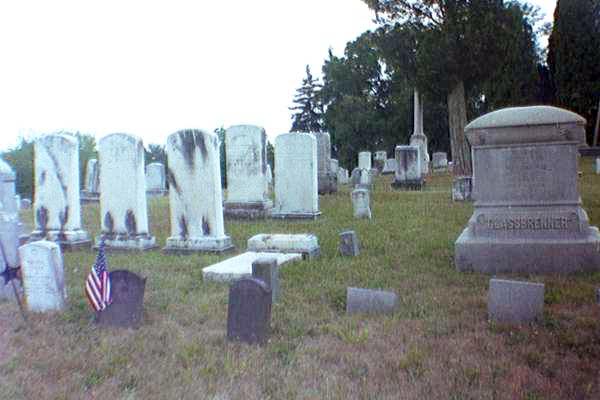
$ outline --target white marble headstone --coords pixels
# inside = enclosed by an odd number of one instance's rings
[[[351,195],[353,208],[353,214],[354,218],[366,218],[371,219],[370,198],[370,194],[368,189],[359,188],[352,191]]]
[[[361,169],[365,169],[369,171],[372,169],[372,163],[371,152],[365,151],[358,153],[358,168]]]
[[[19,220],[18,207],[15,200],[15,184],[16,176],[13,170],[4,160],[0,159],[0,243],[3,251],[0,254],[0,273],[4,272],[6,267],[15,268],[19,266],[17,251],[19,244],[19,237],[22,229],[22,225]],[[4,285],[4,281],[0,277],[0,299],[14,298],[14,294],[10,285]]]
[[[146,192],[150,194],[166,194],[166,183],[165,168],[163,164],[158,162],[147,164],[145,177],[146,181]]]
[[[97,159],[89,159],[87,163],[86,170],[85,190],[90,193],[98,193],[99,189],[99,165]]]
[[[338,173],[337,180],[338,178],[338,183],[344,185],[349,183],[349,174],[347,169],[339,167],[337,175]]]

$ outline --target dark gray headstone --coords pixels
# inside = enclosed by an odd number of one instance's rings
[[[228,315],[227,328],[227,336],[229,340],[237,340],[251,344],[261,344],[266,342],[270,332],[270,327],[272,296],[271,291],[263,281],[256,279],[244,278],[231,285],[229,293]]]
[[[348,287],[347,292],[346,313],[351,314],[361,313],[368,314],[390,314],[394,312],[397,307],[398,298],[396,294],[388,291],[367,289]]]
[[[488,305],[488,313],[490,320],[495,322],[520,324],[523,323],[529,323],[542,316],[544,303],[544,284],[496,279],[491,279],[489,284]]]
[[[359,241],[355,231],[346,231],[341,233],[340,234],[340,243],[339,250],[342,256],[357,256],[360,254]]]
[[[279,287],[279,270],[277,260],[277,258],[271,257],[262,257],[252,263],[252,277],[259,280],[263,281],[272,292],[272,303],[277,302],[280,290]]]
[[[132,272],[125,270],[116,270],[109,273],[111,285],[112,303],[103,311],[96,313],[95,321],[100,325],[129,328],[136,328],[141,325],[143,313],[143,301],[145,289],[146,278],[143,278]]]

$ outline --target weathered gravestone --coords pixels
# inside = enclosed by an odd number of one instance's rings
[[[371,219],[370,199],[370,195],[369,190],[360,188],[352,191],[351,195],[353,208],[353,214],[354,218],[366,218]]]
[[[337,176],[338,184],[343,185],[345,185],[349,183],[349,177],[348,170],[340,167],[338,170]]]
[[[88,233],[82,229],[79,183],[79,145],[76,137],[66,134],[52,134],[37,138],[34,145],[35,191],[34,210],[35,228],[31,235],[31,241],[43,239],[56,242],[63,248],[89,247],[91,242]]]
[[[146,193],[152,196],[157,195],[166,195],[168,192],[166,187],[166,183],[165,166],[161,163],[155,162],[147,165],[146,168],[145,178],[146,182]]]
[[[100,188],[99,179],[99,164],[97,159],[88,159],[86,166],[85,175],[84,188],[81,192],[81,201],[85,203],[86,202],[95,202],[99,201],[99,192]]]
[[[475,210],[465,229],[455,243],[455,264],[458,270],[488,273],[511,272],[540,273],[563,273],[600,270],[600,235],[596,227],[590,227],[586,213],[581,206],[577,180],[578,147],[585,137],[585,120],[577,114],[554,107],[537,106],[502,109],[485,115],[470,123],[464,130],[472,146]]]
[[[339,162],[337,159],[333,159],[332,157],[331,162],[331,170],[333,174],[337,176],[337,174],[339,170]]]
[[[407,190],[421,190],[424,184],[421,166],[420,150],[418,146],[396,146],[395,150],[396,160],[396,166],[395,177],[392,186],[393,188]]]
[[[56,311],[61,310],[65,307],[67,295],[64,277],[64,270],[63,261],[60,248],[56,243],[43,240],[27,244],[19,248],[19,257],[21,261],[21,272],[25,298],[25,303],[28,310],[35,312]]]
[[[365,151],[361,152],[359,152],[358,157],[358,168],[360,169],[364,169],[368,171],[372,170],[372,156],[371,152]]]
[[[392,159],[388,159],[386,160],[382,171],[382,175],[390,175],[395,174],[397,163],[396,165],[396,160],[397,159],[393,158]]]
[[[267,340],[270,333],[270,328],[272,297],[271,291],[267,285],[263,281],[249,278],[244,278],[232,284],[229,291],[228,315],[227,324],[227,336],[229,340],[237,340],[251,344],[264,344]]]
[[[453,201],[473,201],[472,195],[473,187],[473,180],[471,176],[454,176],[453,179],[452,193],[452,197]]]
[[[358,256],[360,253],[360,246],[358,238],[355,231],[347,231],[340,233],[340,240],[339,251],[342,256]]]
[[[143,302],[145,290],[146,278],[143,278],[132,272],[125,270],[114,270],[109,273],[112,302],[106,309],[95,313],[95,321],[98,325],[126,328],[137,328],[141,325],[143,317]]]
[[[355,168],[352,172],[351,177],[351,182],[354,188],[358,188],[371,189],[373,182],[373,176],[370,170],[363,169],[359,168]]]
[[[489,319],[495,322],[520,324],[532,322],[542,316],[544,303],[544,284],[496,279],[491,279],[489,283],[488,304],[488,313]]]
[[[0,159],[0,295],[0,299],[12,299],[15,295],[10,283],[5,284],[5,280],[1,275],[2,273],[8,277],[8,273],[15,270],[7,270],[7,268],[14,269],[19,267],[18,250],[21,234],[23,227],[19,219],[18,208],[14,201],[15,189],[16,176],[14,172],[4,160]]]
[[[267,257],[274,258],[279,266],[293,262],[302,260],[302,253],[296,253],[260,252],[248,251],[243,253],[211,265],[202,269],[203,281],[226,282],[232,282],[236,280],[248,277],[252,277],[252,265],[256,260]]]
[[[295,253],[301,253],[305,259],[311,259],[320,256],[320,248],[317,236],[310,234],[258,234],[248,239],[247,244],[248,251],[260,252]]]
[[[409,144],[412,146],[417,146],[419,149],[421,175],[424,176],[429,173],[429,166],[428,141],[423,129],[423,111],[422,98],[416,88],[414,91],[414,128],[413,133],[410,138]]]
[[[145,151],[141,139],[132,135],[117,133],[103,137],[99,142],[99,156],[102,167],[100,173],[100,193],[101,223],[102,229],[101,236],[96,239],[97,245],[103,239],[107,249],[138,250],[147,250],[155,247],[155,238],[149,234],[146,193],[146,180],[144,170],[144,159]]]
[[[382,173],[383,171],[384,166],[387,159],[387,152],[385,151],[376,151],[374,155],[374,166],[378,171],[378,173]]]
[[[318,197],[317,162],[317,145],[314,135],[306,133],[288,133],[277,136],[275,140],[275,203],[272,214],[273,218],[308,219],[314,219],[320,215]]]
[[[448,167],[447,153],[443,152],[434,152],[433,154],[432,167],[433,171],[438,172],[447,171]]]
[[[317,140],[317,152],[318,174],[318,194],[328,194],[337,192],[337,175],[333,172],[331,162],[331,146],[330,135],[326,132],[315,132],[314,134]]]
[[[265,130],[261,127],[249,125],[239,125],[228,128],[225,135],[227,175],[227,199],[225,203],[225,215],[229,217],[254,219],[259,218],[264,218],[270,214],[272,205],[269,195],[267,168],[267,143]]]
[[[395,293],[387,291],[349,287],[347,288],[346,309],[346,313],[350,315],[359,313],[364,314],[391,314],[396,310],[398,302],[398,297]]]
[[[171,235],[166,242],[165,252],[222,252],[233,248],[231,238],[225,234],[223,215],[219,146],[219,140],[215,134],[190,129],[177,132],[169,136],[167,142],[168,167],[167,176],[169,184],[169,196]]]
[[[252,278],[263,281],[271,291],[272,295],[272,304],[278,301],[280,291],[279,282],[279,264],[276,258],[272,257],[262,257],[252,262]]]

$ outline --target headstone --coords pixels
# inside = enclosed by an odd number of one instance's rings
[[[35,312],[55,311],[62,310],[65,306],[67,294],[65,285],[63,261],[60,248],[56,243],[43,240],[24,245],[19,248],[19,257],[21,261],[21,272],[25,298],[25,303],[28,310]]]
[[[162,163],[154,162],[147,165],[146,168],[145,178],[146,182],[146,193],[151,196],[158,195],[167,195],[168,193],[166,186],[166,182],[165,167]]]
[[[278,301],[280,291],[279,282],[279,267],[277,259],[272,257],[262,257],[252,262],[252,278],[263,281],[271,291],[272,295],[272,304]]]
[[[225,215],[229,217],[253,219],[264,218],[269,215],[272,207],[272,202],[269,198],[269,194],[267,170],[267,143],[265,130],[261,127],[249,125],[237,125],[227,129],[225,136],[227,175],[227,199],[225,203]]]
[[[374,166],[380,174],[382,172],[385,165],[385,163],[387,159],[387,152],[385,151],[376,151],[374,155]]]
[[[141,325],[143,317],[143,302],[145,289],[146,279],[141,277],[134,273],[126,270],[114,270],[109,273],[111,288],[112,303],[103,311],[96,312],[95,317],[95,321],[98,325],[125,328],[137,328]]]
[[[339,251],[342,256],[358,256],[360,253],[360,246],[358,238],[355,231],[347,231],[340,233],[340,240]]]
[[[317,140],[317,152],[318,174],[318,194],[328,194],[337,192],[337,174],[333,173],[331,162],[331,142],[329,133],[325,132],[315,132],[314,134]]]
[[[433,153],[432,162],[432,167],[433,171],[438,172],[445,171],[449,168],[448,167],[447,153],[443,152],[435,152]]]
[[[22,209],[26,210],[31,209],[32,203],[30,199],[29,199],[26,198],[21,200],[21,209]]]
[[[193,252],[222,252],[233,248],[231,238],[225,234],[223,215],[219,146],[219,140],[215,134],[192,129],[179,131],[169,136],[167,142],[168,167],[167,174],[169,185],[169,192],[171,236],[167,238],[165,251],[186,253]]]
[[[369,190],[360,188],[352,191],[351,195],[353,208],[353,214],[354,218],[366,218],[371,219],[370,198]]]
[[[272,169],[270,164],[267,164],[267,170],[266,172],[267,182],[269,186],[269,190],[271,190],[273,185],[273,176]]]
[[[600,158],[596,158],[594,163],[595,171],[596,174],[600,174]]]
[[[349,177],[348,170],[344,168],[339,168],[338,171],[337,180],[338,178],[338,184],[343,185],[345,185],[349,183]]]
[[[396,146],[395,150],[396,160],[396,169],[394,182],[392,184],[393,188],[406,190],[421,190],[424,184],[421,166],[420,150],[418,146]]]
[[[272,214],[273,218],[300,219],[313,219],[320,215],[318,197],[317,174],[317,145],[314,135],[306,133],[288,133],[277,136],[275,140],[275,203]]]
[[[386,160],[382,171],[382,175],[390,175],[395,174],[395,173],[397,166],[396,160],[397,159],[393,158],[392,159],[388,159]]]
[[[89,247],[91,242],[88,233],[82,229],[79,183],[79,145],[76,137],[68,134],[52,134],[43,136],[37,139],[34,144],[35,190],[34,210],[35,228],[31,235],[31,241],[45,239],[56,242],[64,249],[69,249],[81,247]]]
[[[453,179],[452,193],[452,197],[453,201],[473,201],[472,195],[473,185],[473,181],[471,176],[454,176]]]
[[[544,284],[496,279],[491,279],[489,283],[488,304],[488,311],[489,319],[495,322],[520,324],[532,322],[542,316],[544,303]]]
[[[331,162],[331,169],[332,173],[336,175],[337,176],[339,169],[339,162],[337,159],[333,159],[332,157]]]
[[[318,239],[315,235],[309,234],[258,234],[247,240],[247,251],[262,252],[300,253],[306,258],[311,259],[320,256],[320,248],[318,243]]]
[[[81,201],[85,203],[86,202],[95,202],[99,201],[99,192],[100,188],[99,179],[99,165],[97,159],[89,159],[87,162],[85,173],[84,189],[81,192]]]
[[[423,130],[423,111],[422,98],[416,88],[414,91],[414,129],[410,139],[409,145],[419,147],[421,175],[424,176],[429,173],[429,165],[428,140]]]
[[[144,171],[144,160],[145,152],[142,140],[132,135],[117,133],[103,137],[99,142],[99,157],[102,167],[100,173],[100,196],[101,236],[96,239],[97,245],[103,239],[107,249],[134,250],[147,250],[155,247],[155,238],[149,234],[146,193],[146,179]]]
[[[256,279],[244,278],[233,283],[230,288],[229,295],[227,326],[227,336],[229,340],[236,340],[251,344],[264,344],[268,339],[270,332],[270,328],[272,297],[271,291],[264,282]]]
[[[532,273],[565,273],[600,270],[600,235],[597,228],[590,226],[586,212],[581,206],[577,177],[578,147],[585,139],[585,119],[569,111],[547,106],[535,106],[503,109],[485,115],[468,124],[465,131],[472,146],[473,162],[473,184],[474,212],[465,229],[455,243],[455,265],[459,271],[472,271],[495,274],[505,272]]]
[[[21,196],[17,194],[16,193],[14,197],[16,210],[19,211],[21,210]]]
[[[372,168],[372,161],[371,156],[372,158],[371,152],[365,151],[361,152],[359,152],[358,157],[358,168],[361,169],[365,169],[369,172]]]
[[[347,288],[346,311],[347,315],[358,314],[391,314],[396,310],[398,303],[398,297],[395,293],[387,291],[349,287]]]
[[[23,227],[19,219],[19,210],[14,200],[16,176],[13,170],[4,160],[0,158],[0,250],[0,274],[7,273],[6,268],[19,268],[19,263],[18,254],[19,240]],[[10,299],[14,298],[14,292],[10,284],[5,284],[4,279],[0,276],[0,299]]]
[[[283,253],[261,252],[248,251],[204,268],[202,270],[204,281],[225,282],[231,282],[243,278],[252,277],[252,265],[256,260],[267,257],[274,258],[279,266],[296,261],[302,260],[302,253]]]
[[[361,169],[360,172],[358,184],[356,187],[361,188],[363,188],[369,190],[372,188],[373,182],[373,177],[374,175],[372,171],[369,171],[365,169]]]

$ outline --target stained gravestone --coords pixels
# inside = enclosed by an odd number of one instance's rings
[[[317,140],[317,152],[318,174],[318,194],[328,194],[337,192],[337,175],[333,172],[331,162],[331,142],[329,133],[325,132],[315,132],[314,134]]]
[[[414,91],[414,129],[409,142],[410,145],[419,147],[421,175],[424,176],[429,173],[429,164],[428,141],[423,129],[423,110],[422,97],[416,89]]]
[[[25,298],[25,303],[28,310],[35,312],[55,311],[62,310],[65,306],[67,294],[65,285],[63,261],[60,248],[56,243],[43,240],[27,244],[19,248],[19,257],[21,261],[21,272]]]
[[[14,172],[11,168],[4,160],[0,159],[0,263],[0,274],[8,274],[7,268],[18,268],[19,264],[18,254],[19,240],[23,227],[19,219],[18,208],[14,201],[16,176]],[[5,281],[0,275],[0,299],[10,299],[14,297],[14,293],[10,283],[5,285]]]
[[[512,272],[531,273],[563,273],[600,270],[600,236],[597,227],[590,227],[586,211],[582,208],[577,179],[578,146],[585,141],[585,119],[574,113],[554,107],[536,106],[503,109],[485,115],[468,124],[465,131],[472,146],[474,211],[465,229],[455,243],[455,264],[458,270],[488,273]]]
[[[165,167],[162,163],[154,162],[147,165],[146,168],[145,178],[146,182],[146,193],[150,195],[167,195]]]
[[[227,324],[227,336],[229,340],[237,340],[251,344],[264,344],[268,339],[270,332],[270,328],[272,297],[271,291],[267,285],[263,281],[250,278],[244,278],[232,284],[229,291],[228,315]]]
[[[444,152],[434,152],[433,154],[432,169],[437,172],[441,171],[445,171],[448,169],[448,165],[447,154]]]
[[[397,159],[393,158],[392,159],[388,159],[386,160],[382,171],[382,175],[388,175],[395,174],[397,163],[396,165],[396,160]]]
[[[378,171],[380,174],[383,170],[384,166],[387,159],[387,152],[385,151],[376,151],[374,155],[374,166]]]
[[[391,314],[396,310],[398,302],[398,297],[395,293],[387,291],[348,287],[347,290],[346,307],[346,311],[348,315],[357,314]]]
[[[116,133],[103,137],[99,142],[99,157],[102,167],[100,173],[100,182],[101,236],[96,239],[97,244],[103,239],[107,249],[140,250],[147,250],[155,247],[155,239],[149,232],[146,193],[146,180],[144,170],[144,161],[145,151],[141,139],[129,134]]]
[[[81,192],[81,200],[84,202],[95,202],[99,201],[99,192],[100,188],[99,183],[99,164],[97,159],[88,159],[86,166],[85,175],[84,188]]]
[[[219,146],[219,141],[216,135],[198,130],[182,130],[169,136],[167,142],[168,167],[167,174],[169,185],[169,192],[171,236],[167,238],[165,252],[222,252],[233,248],[231,238],[225,234],[223,215]]]
[[[349,177],[348,170],[340,167],[339,169],[338,167],[337,178],[338,184],[343,185],[345,185],[349,183]]]
[[[395,177],[392,186],[397,189],[412,190],[421,190],[424,184],[424,180],[422,175],[420,151],[418,146],[396,146],[395,152],[396,158],[396,166]]]
[[[272,303],[277,302],[280,294],[279,279],[279,265],[277,259],[273,257],[262,257],[252,262],[252,278],[263,281],[271,291],[272,295]]]
[[[306,133],[289,133],[279,135],[275,140],[275,203],[272,214],[273,218],[287,218],[312,219],[318,217],[321,213],[319,209],[317,172],[317,145],[314,135]]]
[[[267,217],[271,213],[272,202],[269,198],[267,167],[267,143],[265,130],[261,127],[249,125],[237,125],[227,129],[225,136],[227,179],[227,199],[225,203],[225,215],[229,217],[254,219]]]
[[[358,256],[360,253],[360,246],[358,238],[355,231],[347,231],[340,233],[340,240],[339,251],[342,256]]]
[[[100,325],[107,326],[127,328],[136,328],[141,325],[143,317],[143,302],[145,290],[146,278],[143,278],[132,272],[125,270],[114,270],[109,273],[112,302],[105,310],[96,312],[95,317],[95,322]]]
[[[489,283],[488,304],[488,313],[490,320],[495,322],[520,324],[532,322],[542,317],[544,302],[544,284],[536,283],[512,281],[499,279],[491,279]]]
[[[351,195],[353,208],[353,214],[354,218],[366,218],[371,219],[370,198],[369,190],[360,188],[352,191]]]
[[[372,157],[371,152],[365,151],[361,152],[359,152],[358,157],[358,168],[360,169],[364,169],[368,171],[372,170]]]
[[[248,251],[260,252],[295,253],[301,253],[304,258],[311,259],[320,256],[320,248],[317,236],[310,234],[258,234],[248,239],[247,244]]]
[[[81,223],[79,163],[79,148],[77,138],[67,134],[53,134],[43,136],[37,139],[34,144],[35,192],[34,206],[35,228],[31,235],[31,241],[43,239],[56,242],[63,248],[88,247],[91,243],[88,233],[83,230]]]

